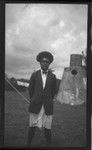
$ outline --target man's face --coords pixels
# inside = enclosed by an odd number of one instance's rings
[[[40,60],[41,69],[45,71],[48,70],[50,63],[49,59],[46,58],[42,58],[41,62]]]

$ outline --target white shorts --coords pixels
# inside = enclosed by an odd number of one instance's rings
[[[40,114],[30,113],[29,116],[29,127],[33,127],[36,126],[40,128],[44,127],[48,129],[51,129],[52,122],[52,118],[53,116],[52,115],[48,115],[48,117],[45,113],[43,105],[39,113]]]

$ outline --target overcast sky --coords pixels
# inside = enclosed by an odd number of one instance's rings
[[[55,70],[55,73],[58,78],[61,78],[64,68],[69,66],[70,64],[70,54],[81,54],[81,52],[86,50],[87,44],[87,5],[63,4],[6,4],[5,26],[5,38],[6,36],[5,43],[5,71],[8,75],[10,77],[23,78],[27,78],[29,79],[31,74],[33,70],[39,68],[39,64],[36,60],[36,57],[39,52],[44,51],[48,51],[52,53],[54,57],[54,61],[51,65],[50,67]]]

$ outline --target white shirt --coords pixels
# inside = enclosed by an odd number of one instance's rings
[[[43,89],[44,89],[46,84],[47,74],[43,74],[43,71],[41,70],[42,81],[43,85]]]

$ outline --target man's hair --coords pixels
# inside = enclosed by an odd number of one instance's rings
[[[36,60],[39,62],[41,62],[42,58],[46,58],[49,59],[50,63],[52,63],[53,59],[54,59],[52,54],[51,53],[47,51],[42,51],[44,52],[41,52],[37,55]]]

